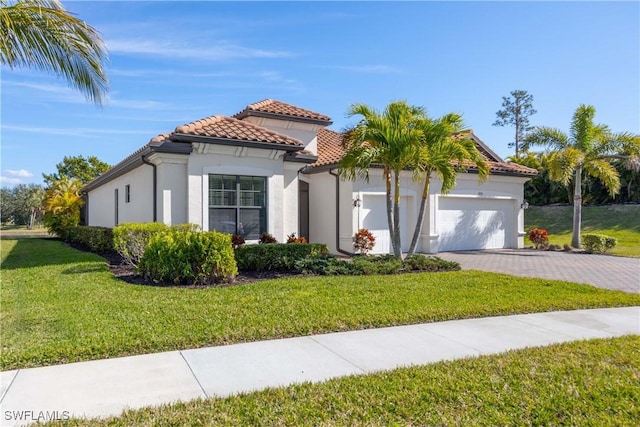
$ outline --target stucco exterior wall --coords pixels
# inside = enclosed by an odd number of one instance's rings
[[[151,166],[142,165],[125,174],[93,190],[88,193],[88,225],[92,226],[115,227],[115,189],[118,188],[118,223],[131,222],[153,222],[153,170]],[[125,185],[130,185],[130,203],[125,202]]]
[[[182,224],[188,222],[187,211],[187,196],[188,192],[187,183],[187,168],[188,156],[165,154],[153,154],[148,160],[157,165],[157,183],[158,199],[157,222],[163,222],[168,225],[177,224]]]
[[[255,176],[262,176],[267,178],[267,231],[273,235],[278,241],[286,241],[286,235],[298,231],[297,171],[285,166],[282,156],[285,152],[278,150],[271,150],[202,144],[194,144],[194,152],[189,156],[186,168],[188,187],[188,198],[187,215],[189,222],[200,225],[204,231],[209,229],[208,182],[208,174],[221,174]]]

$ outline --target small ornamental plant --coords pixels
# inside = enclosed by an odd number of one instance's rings
[[[354,244],[353,244],[355,251],[362,255],[366,255],[374,248],[375,244],[375,238],[372,233],[368,230],[363,228],[356,233],[354,237]]]
[[[267,232],[265,232],[260,236],[259,243],[260,244],[266,244],[277,243],[277,239],[274,236]]]
[[[300,243],[304,244],[308,243],[305,237],[304,236],[298,237],[297,238],[295,233],[295,232],[287,236],[287,240],[286,243]]]
[[[233,234],[231,238],[232,246],[234,250],[240,246],[242,246],[244,243],[245,245],[245,240],[242,236],[237,234]]]
[[[536,249],[545,249],[548,245],[548,230],[538,228],[534,228],[529,231],[528,236],[529,240],[535,245]]]

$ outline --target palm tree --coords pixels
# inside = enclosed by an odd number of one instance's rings
[[[21,67],[34,68],[53,73],[64,78],[91,101],[100,105],[108,88],[108,81],[102,65],[107,56],[104,43],[96,30],[65,10],[59,0],[19,0],[11,4],[6,0],[0,0],[0,63],[12,68]]]
[[[80,220],[80,208],[85,204],[79,193],[82,186],[82,182],[75,178],[68,178],[63,175],[60,180],[55,181],[46,191],[45,195],[44,206],[45,213],[44,218],[44,222],[50,232],[60,237],[65,238],[67,230],[78,225]]]
[[[580,105],[574,113],[569,135],[559,130],[546,127],[537,127],[525,138],[524,150],[534,146],[542,146],[554,150],[549,153],[548,161],[549,175],[551,179],[567,185],[573,180],[573,200],[574,208],[572,241],[571,245],[576,248],[581,248],[580,232],[581,228],[582,184],[582,174],[586,173],[602,182],[611,196],[618,194],[620,185],[619,175],[616,168],[609,162],[614,159],[621,159],[626,161],[629,166],[637,166],[640,152],[640,137],[627,133],[612,133],[606,125],[594,123],[595,110],[593,106]]]
[[[402,255],[400,232],[400,175],[402,171],[409,168],[415,163],[421,134],[417,126],[418,121],[424,116],[424,109],[409,105],[404,101],[391,102],[381,113],[364,104],[353,104],[348,111],[348,117],[359,115],[363,117],[358,124],[347,132],[344,142],[345,154],[339,164],[339,175],[345,179],[361,178],[368,182],[370,167],[381,166],[386,188],[386,203],[388,224],[394,255],[400,259]]]
[[[413,254],[416,249],[418,240],[421,233],[430,189],[431,178],[435,175],[442,179],[441,194],[447,194],[455,187],[457,174],[469,166],[475,166],[478,171],[479,179],[484,180],[488,176],[489,168],[487,161],[479,151],[474,141],[468,138],[469,132],[463,132],[463,123],[461,115],[450,113],[437,119],[426,118],[420,121],[418,127],[422,134],[420,140],[419,155],[415,159],[416,163],[412,166],[414,170],[414,180],[424,180],[419,214],[408,254]]]

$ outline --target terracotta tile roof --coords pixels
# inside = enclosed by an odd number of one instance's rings
[[[310,168],[332,165],[336,165],[345,153],[342,144],[344,134],[327,129],[321,129],[318,133],[317,139],[318,153],[318,160],[314,163],[310,165]],[[489,160],[490,172],[533,176],[538,174],[538,170],[510,162],[500,162]],[[464,166],[470,170],[478,169],[471,163],[468,163]],[[484,153],[481,146],[479,146],[480,151]]]
[[[280,144],[292,146],[301,146],[304,144],[299,140],[241,120],[218,115],[209,117],[186,124],[175,128],[175,133],[199,136],[244,141]]]
[[[254,115],[262,115],[257,113],[264,113],[279,116],[286,116],[301,119],[308,119],[315,122],[324,122],[328,125],[332,123],[331,117],[319,113],[295,106],[279,101],[271,99],[265,99],[265,100],[249,105],[243,110],[232,117],[239,119]]]
[[[342,145],[344,135],[335,131],[327,129],[320,129],[317,134],[317,140],[318,160],[310,166],[314,167],[337,164],[343,156],[345,152]]]

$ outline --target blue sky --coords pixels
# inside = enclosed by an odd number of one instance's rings
[[[69,88],[65,81],[31,69],[11,70],[3,66],[1,78],[1,185],[42,181],[41,173],[51,173],[65,155],[94,155],[113,165],[158,134],[172,131],[176,126],[211,115],[236,113],[252,102],[273,98],[332,116],[336,131],[356,121],[344,115],[349,105],[358,101],[382,109],[389,101],[401,99],[426,108],[432,117],[451,112],[462,113],[468,127],[503,157],[513,153],[506,145],[513,139],[513,128],[492,126],[503,97],[518,88],[532,93],[537,114],[531,117],[531,124],[556,127],[566,131],[575,108],[582,103],[596,106],[596,121],[607,124],[615,131],[640,132],[640,2],[361,2],[68,2],[63,5],[102,32],[109,51],[110,96],[100,109]]]

